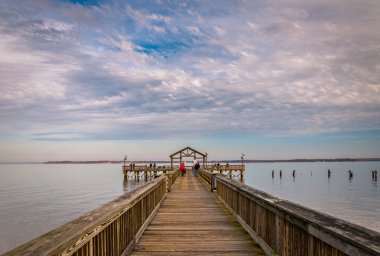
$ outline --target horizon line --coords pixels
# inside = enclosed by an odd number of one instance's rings
[[[244,162],[327,162],[325,161],[332,162],[340,162],[344,161],[348,162],[359,161],[380,161],[380,157],[372,157],[364,158],[366,157],[355,158],[351,158],[345,157],[343,158],[305,158],[283,159],[244,159]],[[55,160],[51,161],[8,161],[0,162],[0,164],[48,164],[81,163],[123,163],[123,160]],[[170,160],[137,160],[133,161],[125,161],[129,163],[134,162],[144,163],[144,162],[148,163],[159,162],[170,162]],[[210,160],[206,162],[241,162],[241,159],[223,159],[219,160]],[[178,162],[177,160],[173,162]]]

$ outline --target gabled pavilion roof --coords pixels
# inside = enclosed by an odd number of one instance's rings
[[[170,158],[175,158],[173,157],[179,154],[180,154],[181,157],[197,157],[197,155],[199,155],[203,157],[207,157],[205,153],[202,153],[190,147],[186,147],[170,155]]]

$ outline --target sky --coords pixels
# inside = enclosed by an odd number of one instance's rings
[[[70,160],[122,160],[126,154],[129,160],[167,160],[170,154],[186,146],[208,153],[210,159],[239,159],[242,152],[249,159],[331,158],[348,157],[380,157],[380,0],[346,1],[329,0],[311,1],[290,0],[276,1],[249,0],[245,1],[198,0],[190,1],[158,0],[113,1],[97,0],[1,0],[0,5],[0,162]]]

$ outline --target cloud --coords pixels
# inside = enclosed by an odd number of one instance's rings
[[[147,5],[139,1],[131,1],[127,4],[117,1],[86,5],[51,0],[30,2],[4,1],[0,4],[0,87],[0,118],[7,121],[0,124],[0,131],[5,134],[14,131],[38,140],[77,140],[211,137],[216,135],[255,134],[276,136],[359,130],[380,130],[380,45],[378,28],[380,24],[379,5],[375,0],[359,5],[352,2],[322,1],[313,4],[302,1],[267,2],[255,1],[226,2],[216,5],[211,1],[169,4],[165,1]]]
[[[136,9],[132,8],[129,4],[126,7],[126,15],[130,17],[137,25],[138,29],[146,30],[144,29],[150,30],[156,33],[166,33],[166,29],[162,26],[164,26],[171,23],[172,22],[172,18],[167,16],[155,13],[151,13]]]

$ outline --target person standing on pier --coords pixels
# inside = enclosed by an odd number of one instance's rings
[[[198,175],[198,171],[200,167],[199,163],[198,162],[197,160],[194,166],[194,173],[197,178]]]
[[[182,162],[180,165],[180,170],[181,176],[184,176],[186,172],[186,168],[184,163]]]

